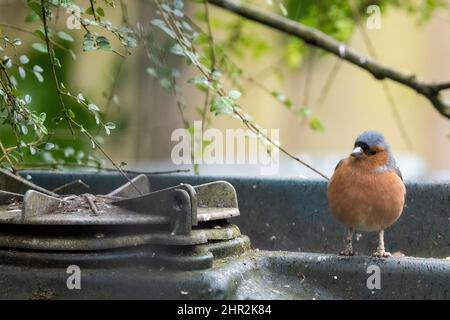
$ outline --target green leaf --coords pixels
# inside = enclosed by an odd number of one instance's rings
[[[315,131],[324,132],[325,130],[325,128],[321,121],[318,118],[314,117],[309,120],[309,122],[310,128]]]
[[[71,35],[61,31],[57,33],[57,35],[60,39],[70,42],[74,42],[74,38]]]
[[[100,7],[99,6],[96,10],[96,12],[99,16],[104,17],[105,15],[104,9]]]
[[[209,80],[205,77],[203,76],[196,76],[198,77],[191,78],[188,82],[202,88],[211,88],[211,84]]]
[[[90,111],[100,112],[100,110],[98,106],[94,104],[90,104],[89,103],[88,108]]]
[[[116,129],[116,125],[114,124],[115,123],[109,122],[105,124],[105,127],[110,128],[108,129],[112,130]]]
[[[25,18],[25,22],[27,23],[31,23],[36,21],[39,20],[40,17],[33,12],[33,13],[29,15]]]
[[[33,45],[32,43],[32,48],[41,53],[48,53],[46,45],[45,45],[41,43],[34,43]]]
[[[175,54],[176,55],[184,57],[186,55],[184,50],[177,42],[171,49],[171,53]]]
[[[74,112],[70,109],[67,110],[67,115],[70,119],[74,119],[76,117]]]
[[[102,36],[100,36],[96,38],[96,41],[99,48],[103,50],[111,50],[111,46],[109,41],[106,37]]]
[[[42,9],[41,4],[33,1],[28,1],[27,5],[37,16],[41,17],[42,15]]]
[[[36,30],[32,33],[41,39],[41,40],[45,41],[46,37],[45,39],[45,34],[43,30],[39,29]]]
[[[109,122],[104,125],[104,128],[108,136],[109,136],[111,132],[109,131],[116,129],[116,125],[114,124],[115,123]]]
[[[230,91],[228,95],[231,99],[236,100],[238,100],[242,95],[243,94],[239,91],[237,90],[234,90]]]
[[[234,102],[230,97],[216,97],[213,101],[211,107],[211,112],[213,112],[217,115],[230,115],[234,113],[234,108],[233,110]]]

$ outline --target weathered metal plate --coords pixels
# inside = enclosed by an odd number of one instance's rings
[[[122,225],[145,224],[153,225],[170,224],[170,217],[136,213],[112,206],[106,211],[101,211],[101,215],[94,215],[88,208],[80,208],[79,211],[68,214],[69,213],[63,213],[35,216],[30,216],[25,220],[23,219],[22,210],[8,210],[8,206],[0,206],[0,224],[27,225],[47,225],[51,226],[90,225]]]
[[[191,225],[197,225],[197,218],[196,214],[197,210],[197,198],[193,187],[189,185],[180,185],[177,186],[154,192],[144,195],[120,200],[112,202],[112,205],[122,209],[138,213],[144,213],[148,215],[158,214],[170,217],[174,212],[174,200],[176,190],[183,190],[189,195],[191,208],[190,214],[192,215],[191,219]]]
[[[94,233],[90,235],[78,235],[50,237],[22,234],[22,235],[2,233],[0,235],[0,247],[4,248],[36,250],[51,251],[85,251],[106,250],[147,245],[182,246],[192,246],[207,243],[208,241],[227,240],[235,239],[240,236],[239,228],[233,225],[226,225],[216,229],[201,229],[193,230],[189,236],[175,235],[168,233],[157,232],[153,233],[129,234],[118,235],[110,234],[102,234]]]
[[[236,192],[233,186],[229,183],[225,181],[219,181],[205,184],[194,187],[198,198],[198,208],[238,208],[238,204]]]
[[[59,198],[48,196],[39,192],[33,190],[29,190],[25,195],[23,201],[23,208],[22,219],[26,220],[30,218],[49,214],[56,211],[62,204],[62,200]]]
[[[197,217],[199,222],[204,222],[216,220],[222,220],[229,219],[235,217],[239,217],[240,213],[238,208],[198,208],[197,211]]]
[[[131,180],[131,183],[129,182],[115,190],[109,193],[107,196],[114,197],[127,198],[136,197],[150,193],[151,188],[150,183],[146,175],[140,175],[135,178]]]

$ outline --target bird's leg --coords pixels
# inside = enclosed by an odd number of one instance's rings
[[[377,250],[373,255],[376,257],[390,257],[391,255],[391,253],[385,251],[384,238],[384,230],[380,230],[378,236],[378,246]]]
[[[351,226],[350,228],[349,226],[346,239],[346,247],[344,251],[340,253],[340,255],[347,256],[352,256],[354,255],[352,243],[353,236],[354,230]]]

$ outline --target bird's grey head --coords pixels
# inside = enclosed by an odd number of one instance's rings
[[[358,137],[355,142],[355,147],[360,146],[360,147],[369,148],[375,148],[377,147],[381,149],[381,148],[385,150],[389,150],[390,148],[384,137],[381,133],[374,131],[367,131],[358,136]]]
[[[388,152],[390,155],[390,147],[382,134],[375,131],[367,131],[358,136],[355,142],[354,149],[353,153],[351,155],[356,158],[364,158],[368,157],[373,156],[381,152]]]
[[[383,173],[383,172],[395,170],[401,178],[401,173],[396,164],[396,162],[389,145],[386,141],[383,135],[377,132],[373,131],[368,131],[361,134],[356,140],[353,152],[352,152],[351,156],[358,161],[361,160],[368,160],[377,165],[377,167],[373,169],[375,173]],[[376,160],[374,162],[370,160]],[[380,159],[382,162],[380,165]]]

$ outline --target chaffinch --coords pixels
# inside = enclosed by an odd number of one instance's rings
[[[345,255],[354,255],[352,243],[354,230],[370,232],[378,231],[378,249],[373,255],[379,257],[387,257],[391,254],[385,251],[384,240],[384,230],[396,222],[401,215],[404,207],[406,191],[401,172],[397,166],[390,148],[382,134],[372,131],[361,133],[356,140],[353,151],[350,156],[339,163],[328,186],[327,195],[329,206],[333,215],[348,228],[346,249],[340,254]]]

